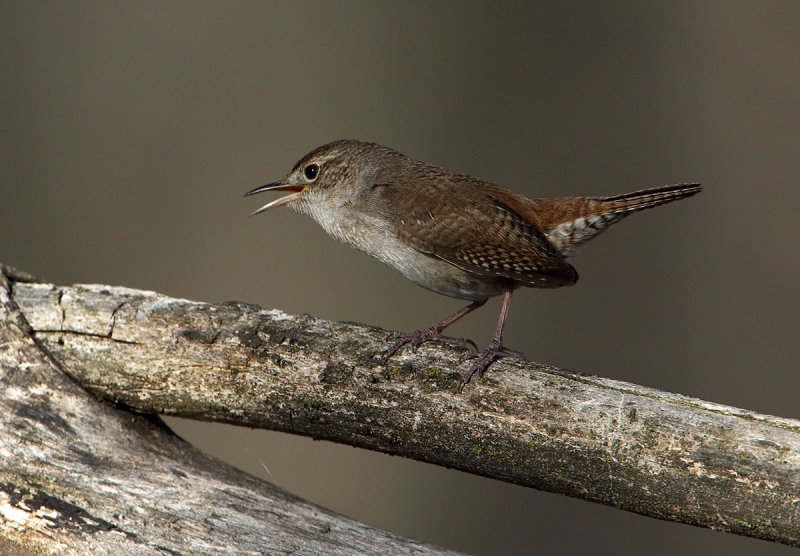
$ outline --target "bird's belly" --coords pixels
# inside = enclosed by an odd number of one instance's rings
[[[329,210],[321,211],[308,210],[309,214],[334,238],[368,254],[390,266],[415,283],[427,289],[444,295],[474,301],[483,300],[502,293],[513,285],[508,279],[481,276],[470,273],[440,259],[425,254],[409,246],[388,229],[387,223],[379,219],[372,219],[360,212],[346,212],[348,207],[338,207],[342,214],[336,214]],[[307,210],[304,206],[297,210]]]
[[[509,281],[498,278],[479,276],[463,270],[434,256],[429,256],[410,247],[397,238],[391,238],[382,244],[385,248],[375,251],[360,246],[356,246],[395,269],[412,282],[434,292],[452,297],[474,301],[487,299],[500,294],[509,288]]]
[[[396,267],[406,278],[427,289],[447,296],[474,301],[484,300],[502,293],[508,289],[508,284],[502,284],[500,280],[475,276],[448,263],[435,258],[425,257],[430,260],[425,263],[418,262],[414,267],[402,269]]]

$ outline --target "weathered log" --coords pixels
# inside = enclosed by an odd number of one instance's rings
[[[387,331],[357,324],[332,322],[236,303],[215,305],[171,298],[151,292],[98,285],[62,287],[39,283],[14,283],[12,291],[37,338],[75,381],[96,395],[144,413],[156,413],[261,427],[311,436],[408,457],[532,487],[570,495],[655,517],[800,546],[800,422],[509,358],[496,362],[482,380],[472,382],[462,395],[455,392],[460,375],[459,350],[435,344],[423,345],[416,354],[404,352],[385,364],[379,353],[386,348]]]
[[[343,555],[388,553],[413,555],[456,554],[372,528],[304,501],[203,454],[170,432],[159,420],[116,409],[90,395],[66,376],[32,336],[30,327],[12,299],[5,276],[0,271],[0,554],[336,554]]]

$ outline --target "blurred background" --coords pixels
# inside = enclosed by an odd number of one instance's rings
[[[249,219],[247,214],[271,198],[241,199],[249,188],[280,178],[309,150],[332,139],[358,138],[389,145],[411,156],[500,183],[528,196],[603,195],[686,181],[703,182],[702,195],[630,217],[590,244],[572,261],[582,278],[573,289],[519,291],[511,307],[505,343],[539,361],[780,416],[800,418],[800,373],[796,364],[800,267],[797,255],[800,149],[800,3],[794,2],[383,2],[0,2],[0,58],[3,70],[0,121],[0,260],[59,284],[86,282],[124,285],[207,302],[239,300],[328,319],[351,320],[407,331],[426,327],[463,304],[425,291],[367,256],[335,243],[311,220],[284,209]],[[475,554],[640,554],[789,554],[786,547],[653,519],[407,460],[282,434],[168,419],[178,433],[208,452],[314,502],[381,528]],[[451,330],[486,345],[494,329],[499,302],[494,300]]]

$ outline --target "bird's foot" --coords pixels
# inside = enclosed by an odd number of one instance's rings
[[[476,373],[481,377],[487,368],[496,360],[505,357],[514,357],[525,358],[524,353],[503,346],[499,340],[493,340],[485,350],[481,351],[474,351],[466,354],[460,358],[460,362],[473,359],[475,360],[469,370],[463,376],[457,388],[458,392],[462,392],[467,383],[471,380],[472,376]]]
[[[403,346],[410,344],[413,352],[416,352],[418,347],[422,344],[429,341],[434,340],[456,345],[468,349],[477,349],[476,343],[468,338],[459,338],[440,335],[442,331],[435,326],[427,329],[416,330],[414,333],[407,334],[396,332],[389,337],[397,338],[396,342],[387,350],[383,353],[385,361],[391,357]]]

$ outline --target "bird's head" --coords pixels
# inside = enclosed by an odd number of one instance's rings
[[[253,212],[252,216],[280,206],[288,205],[299,212],[312,214],[322,209],[341,206],[353,201],[361,192],[373,186],[379,171],[388,160],[403,156],[393,150],[373,143],[354,140],[339,140],[321,146],[304,156],[283,179],[253,189],[244,194],[247,196],[268,191],[290,191],[291,193],[270,202]]]

